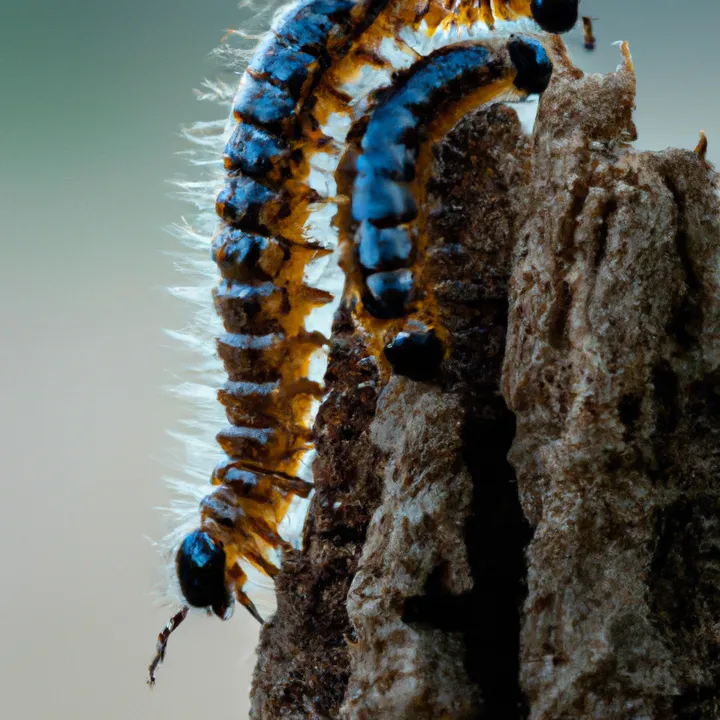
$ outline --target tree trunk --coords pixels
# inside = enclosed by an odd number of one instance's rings
[[[700,152],[636,153],[626,142],[633,137],[634,73],[628,56],[616,74],[585,77],[567,61],[556,62],[553,81],[541,100],[533,139],[523,133],[515,111],[502,105],[467,116],[435,149],[428,264],[452,351],[438,384],[418,383],[394,376],[385,387],[349,312],[337,316],[327,382],[330,392],[316,419],[315,491],[304,532],[304,551],[286,556],[277,584],[278,612],[263,629],[252,691],[252,717],[258,720],[340,718],[346,719],[639,720],[720,718],[720,221],[715,174]]]

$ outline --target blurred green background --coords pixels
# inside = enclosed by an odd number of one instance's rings
[[[182,123],[216,117],[215,106],[198,103],[191,91],[217,70],[208,56],[228,28],[240,26],[243,17],[234,0],[127,0],[118,3],[101,0],[0,0],[0,433],[2,452],[0,526],[6,547],[0,578],[0,702],[4,717],[127,719],[247,717],[247,692],[258,628],[242,610],[228,623],[193,616],[173,640],[154,693],[144,685],[146,667],[169,611],[155,606],[151,593],[163,576],[156,553],[144,536],[160,537],[164,519],[154,508],[170,500],[161,478],[179,447],[166,433],[187,410],[162,389],[175,376],[182,377],[190,358],[162,335],[162,327],[182,328],[190,310],[163,290],[179,280],[165,251],[180,247],[163,229],[190,209],[170,197],[167,179],[189,171],[177,152],[187,148],[178,131]],[[638,78],[638,148],[694,147],[700,128],[709,134],[709,160],[720,159],[720,102],[718,91],[720,4],[715,0],[583,0],[582,13],[596,18],[597,52],[584,52],[579,29],[567,41],[585,71],[613,71],[621,59],[613,41],[629,39]]]

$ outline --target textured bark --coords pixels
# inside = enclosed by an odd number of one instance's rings
[[[305,527],[304,550],[286,557],[277,583],[278,612],[263,629],[253,683],[253,719],[487,718],[492,720],[641,719],[713,719],[720,716],[720,292],[720,218],[713,170],[693,152],[635,153],[630,147],[635,80],[629,64],[609,76],[587,76],[561,62],[541,102],[534,140],[522,135],[515,111],[499,105],[461,122],[436,149],[429,226],[431,279],[452,347],[437,384],[394,378],[384,387],[350,314],[337,316],[327,382],[330,393],[317,418],[316,490]]]
[[[515,112],[501,105],[461,122],[438,149],[430,195],[435,208],[429,226],[429,265],[442,319],[452,338],[452,351],[439,385],[427,385],[394,378],[382,394],[370,438],[386,452],[384,495],[368,531],[368,538],[347,606],[359,640],[351,649],[352,672],[342,718],[475,718],[489,712],[513,718],[521,701],[517,687],[519,615],[524,576],[523,548],[530,536],[522,518],[512,472],[505,459],[514,433],[514,420],[498,394],[507,323],[507,293],[520,189],[529,167],[529,141],[522,135]]]
[[[635,78],[628,65],[609,77],[581,77],[567,68],[544,96],[537,125],[529,203],[535,208],[521,232],[511,290],[511,315],[503,387],[518,424],[510,458],[516,469],[523,509],[536,530],[528,550],[528,594],[522,631],[521,680],[530,702],[532,720],[570,718],[717,718],[720,710],[720,452],[720,286],[720,222],[714,172],[693,152],[635,153],[620,140],[631,134]]]
[[[348,642],[352,642],[353,630],[349,623],[345,604],[350,583],[356,571],[369,520],[379,501],[381,482],[378,472],[380,451],[369,441],[368,428],[373,418],[380,388],[377,368],[348,313],[340,313],[334,323],[333,340],[326,380],[329,393],[315,421],[317,456],[314,464],[315,488],[303,534],[303,552],[287,553],[283,559],[282,571],[276,581],[277,612],[262,630],[252,690],[251,717],[272,720],[279,718],[335,718],[348,683]]]

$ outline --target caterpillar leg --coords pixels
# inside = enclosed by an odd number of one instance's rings
[[[264,624],[264,621],[257,610],[254,604],[243,590],[243,588],[247,580],[247,574],[236,564],[229,573],[234,583],[234,592],[238,602],[245,607],[248,611],[260,624]]]
[[[243,549],[243,557],[260,571],[269,577],[274,579],[279,574],[279,568],[265,558],[257,548],[251,547],[247,547]]]
[[[169,638],[172,633],[177,629],[187,616],[189,609],[186,605],[173,616],[165,627],[158,636],[157,643],[156,653],[148,669],[149,674],[147,682],[150,687],[153,687],[156,681],[156,672],[159,665],[163,662],[165,655]]]
[[[589,17],[583,16],[582,21],[584,37],[584,45],[585,49],[591,51],[595,49],[596,39],[593,33],[593,19]]]
[[[273,489],[283,496],[291,493],[302,498],[307,498],[312,490],[313,485],[300,478],[277,469],[240,458],[234,458],[228,457],[217,465],[212,476],[213,485],[227,484],[239,498],[247,497],[259,502],[273,496],[265,490],[263,483],[268,482],[272,484]]]
[[[277,533],[272,528],[265,520],[259,517],[249,517],[247,519],[250,530],[272,547],[275,548],[280,548],[284,550],[289,550],[292,546]]]

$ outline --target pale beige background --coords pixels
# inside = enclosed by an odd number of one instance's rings
[[[0,569],[0,717],[129,720],[247,717],[247,688],[258,629],[242,611],[229,623],[194,617],[174,639],[154,693],[144,685],[146,666],[168,611],[155,608],[150,594],[162,575],[154,551],[144,537],[162,534],[162,517],[153,509],[170,498],[160,478],[178,447],[164,432],[176,426],[182,407],[161,389],[173,375],[182,377],[189,357],[169,346],[160,329],[181,326],[189,311],[162,291],[176,281],[170,260],[160,252],[177,246],[161,229],[188,209],[166,197],[165,179],[184,169],[174,152],[184,147],[176,132],[181,122],[213,117],[189,92],[214,70],[206,55],[228,28],[242,20],[233,0],[126,0],[116,3],[93,0],[0,0],[0,440],[2,451],[0,522],[4,549]],[[620,58],[611,41],[629,39],[638,73],[640,147],[694,146],[701,127],[709,133],[711,160],[720,158],[720,103],[718,96],[720,4],[713,0],[585,0],[582,11],[596,17],[597,53],[585,56],[577,33],[571,39],[582,67],[595,72],[614,69]]]

